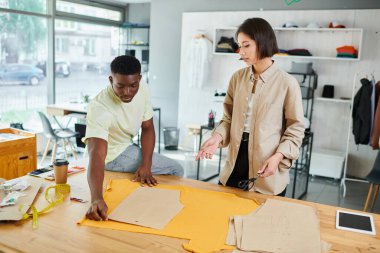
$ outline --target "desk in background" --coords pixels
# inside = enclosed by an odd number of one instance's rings
[[[58,104],[52,104],[47,106],[47,113],[52,116],[53,116],[56,121],[61,128],[63,128],[59,122],[56,118],[56,116],[74,116],[78,115],[78,116],[87,114],[87,105],[89,104],[81,103],[60,103]],[[158,153],[160,153],[161,139],[161,108],[157,107],[153,107],[153,111],[158,113]]]
[[[7,252],[28,252],[32,253],[39,252],[124,252],[185,252],[181,244],[187,240],[154,235],[82,226],[76,225],[77,221],[84,217],[84,216],[91,203],[82,203],[66,201],[49,212],[38,217],[39,229],[32,230],[32,219],[11,223],[0,223],[0,250]],[[252,192],[247,192],[237,189],[189,179],[161,175],[156,177],[161,184],[174,185],[183,185],[208,190],[233,193],[242,198],[253,199],[263,202],[268,198],[272,198],[316,207],[320,222],[321,239],[333,245],[330,252],[341,253],[369,253],[380,252],[380,215],[373,214],[377,235],[373,236],[335,229],[335,214],[337,209],[352,211],[352,210],[293,199],[269,196]],[[68,181],[72,186],[72,192],[81,193],[81,198],[91,200],[85,171],[68,177]],[[134,174],[111,172],[105,171],[105,183],[110,179],[132,178]],[[39,193],[35,202],[38,209],[46,205],[43,194]],[[47,187],[51,182],[45,181]]]
[[[81,103],[58,103],[60,104],[55,104],[47,105],[47,114],[54,116],[66,116],[72,113],[87,114],[87,105],[89,104]]]

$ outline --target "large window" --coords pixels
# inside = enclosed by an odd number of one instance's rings
[[[57,11],[65,12],[69,13],[98,18],[116,21],[122,21],[123,15],[123,13],[119,10],[115,10],[109,9],[102,7],[90,6],[83,4],[75,3],[67,1],[63,1],[59,0],[57,3],[56,7]]]
[[[110,73],[110,69],[109,64],[117,55],[119,51],[119,26],[122,22],[124,18],[124,10],[123,8],[79,0],[74,1],[68,0],[57,0],[56,4],[57,16],[55,20],[55,29],[56,43],[55,48],[56,74],[55,85],[56,83],[55,95],[56,103],[67,102],[83,102],[85,97],[93,97],[109,84],[108,77]]]
[[[56,37],[55,42],[56,50],[56,54],[59,54],[68,53],[69,45],[69,40],[68,38]]]
[[[95,55],[96,54],[96,50],[95,48],[96,40],[93,38],[89,38],[84,40],[84,55],[91,56],[91,55]]]
[[[47,59],[47,18],[11,13],[0,12],[0,21],[1,25],[0,36],[0,122],[7,126],[10,123],[22,123],[28,127],[34,124],[37,114],[33,113],[35,110],[44,109],[47,103],[46,61]],[[27,5],[28,2],[42,2],[40,1],[19,1],[13,0],[8,3],[15,2],[23,2]]]
[[[119,28],[110,26],[95,25],[81,22],[69,21],[77,28],[68,34],[65,29],[55,26],[56,40],[55,50],[56,68],[56,102],[83,102],[83,97],[87,95],[93,97],[108,84],[108,77],[110,73],[109,63],[117,56],[118,51],[119,33]],[[55,20],[57,24],[63,20]]]
[[[31,12],[45,14],[47,11],[46,4],[46,0],[0,0],[0,8],[10,9],[14,10]]]
[[[0,0],[0,127],[15,123],[23,123],[26,128],[33,129],[41,129],[41,123],[35,110],[45,110],[48,102],[48,91],[50,103],[55,95],[55,102],[82,102],[84,97],[94,96],[108,84],[109,64],[119,51],[119,26],[124,20],[124,8],[116,7],[85,0]],[[54,49],[52,43],[50,24],[54,26]],[[56,6],[56,11],[52,12],[52,6]],[[50,77],[55,73],[55,81]],[[53,68],[53,53],[55,60]]]

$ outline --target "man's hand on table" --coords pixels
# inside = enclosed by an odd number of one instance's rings
[[[141,182],[141,185],[144,186],[144,184],[148,184],[148,186],[154,186],[158,184],[157,180],[152,176],[151,170],[145,167],[140,167],[136,172],[134,178],[131,180],[134,181]]]
[[[98,200],[92,201],[91,207],[89,209],[86,214],[86,218],[91,219],[89,220],[94,220],[98,221],[103,220],[107,220],[107,214],[108,208],[104,200],[102,199]]]

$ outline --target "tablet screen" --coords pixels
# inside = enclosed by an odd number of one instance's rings
[[[344,213],[340,212],[339,215],[339,226],[357,229],[368,231],[372,231],[371,222],[369,217],[367,216],[361,216],[349,213]]]
[[[364,214],[347,212],[338,210],[337,213],[337,225],[336,223],[337,228],[352,231],[365,233],[370,234],[375,234],[373,222],[370,215]]]

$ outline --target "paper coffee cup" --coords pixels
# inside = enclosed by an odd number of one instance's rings
[[[69,164],[67,160],[63,159],[56,159],[53,163],[54,171],[54,175],[56,184],[66,184],[67,182],[68,164]]]

